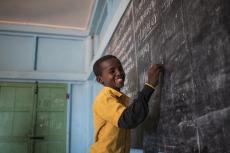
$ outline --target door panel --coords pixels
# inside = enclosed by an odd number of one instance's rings
[[[56,111],[60,110],[61,111],[65,111],[66,107],[66,96],[67,90],[65,86],[63,86],[63,87],[59,85],[60,86],[49,85],[51,86],[45,85],[39,85],[38,103],[37,110],[43,110],[41,111],[47,110],[51,110]]]
[[[30,113],[26,112],[18,112],[14,113],[15,117],[14,115],[13,124],[13,130],[12,132],[13,136],[26,136],[30,133],[31,129],[31,115],[27,115]]]
[[[16,90],[15,93],[15,99],[16,103],[15,104],[15,108],[16,110],[27,111],[32,109],[33,107],[33,103],[34,105],[33,100],[34,102],[33,97],[34,91],[29,88],[24,87],[20,88],[21,87],[14,89]]]
[[[2,148],[0,151],[0,153],[27,153],[28,151],[28,144],[26,143],[22,143],[16,142],[18,143],[0,143],[0,148]]]
[[[14,102],[14,98],[15,90],[13,87],[8,87],[5,85],[6,86],[2,85],[0,87],[0,108],[1,110],[8,109],[13,109]]]
[[[1,120],[0,125],[0,140],[2,140],[1,137],[5,136],[9,136],[11,135],[12,127],[13,113],[11,112],[0,112],[0,122]]]
[[[66,126],[65,125],[65,121],[66,123],[64,116],[63,117],[64,113],[62,112],[38,112],[37,115],[37,119],[36,130],[37,134],[45,135],[58,136],[63,136],[65,133]]]
[[[36,142],[35,149],[36,150],[35,153],[48,153],[46,152],[53,153],[61,153],[65,152],[65,146],[61,141],[60,143],[58,142],[49,143],[51,142],[47,143],[49,142],[38,142],[37,144]]]
[[[0,83],[0,149],[0,153],[66,153],[66,119],[67,99],[66,101],[67,86],[64,84],[38,84],[38,94],[35,94],[36,85],[32,83]]]
[[[35,135],[44,137],[44,140],[36,140],[35,143],[35,147],[36,153],[65,153],[66,143],[66,116],[67,102],[66,97],[67,89],[66,85],[60,85],[62,84],[57,85],[49,84],[39,84],[38,89],[38,100],[36,120]]]
[[[33,114],[34,96],[34,84],[10,83],[0,83],[0,139],[0,153],[30,153],[31,145],[29,140],[28,139],[28,135],[31,133],[32,129],[32,118]]]

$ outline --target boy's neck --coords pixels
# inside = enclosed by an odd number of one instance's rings
[[[120,90],[122,89],[118,88],[113,88],[108,86],[104,86],[107,87],[111,88],[119,92],[122,92]]]

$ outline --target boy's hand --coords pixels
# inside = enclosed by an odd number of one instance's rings
[[[163,65],[161,64],[154,64],[152,65],[151,65],[148,71],[148,78],[147,83],[153,86],[154,87],[156,87],[158,82],[160,70],[161,72],[163,69]]]

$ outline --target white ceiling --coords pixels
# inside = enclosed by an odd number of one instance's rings
[[[88,30],[94,6],[96,0],[0,0],[0,24],[13,25],[23,25],[35,27],[63,29],[84,31]]]

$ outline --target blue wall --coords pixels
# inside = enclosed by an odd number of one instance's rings
[[[69,80],[67,81],[76,80],[81,80],[85,79],[84,74],[85,75],[89,64],[88,59],[90,54],[86,54],[89,43],[88,37],[84,38],[49,35],[32,34],[25,33],[5,32],[0,30],[0,79],[17,79],[52,80]]]
[[[71,119],[70,124],[71,122],[70,131],[70,152],[73,153],[78,153],[88,152],[88,148],[89,138],[88,134],[91,128],[89,126],[89,116],[91,96],[92,93],[90,85],[91,86],[90,82],[86,83],[87,82],[83,83],[73,84],[71,90],[72,88],[71,97],[72,97],[71,104]]]
[[[93,100],[97,94],[101,89],[100,85],[94,81],[87,81],[85,82],[73,84],[71,86],[71,96],[72,94],[70,113],[71,118],[70,123],[70,152],[73,153],[80,153],[84,152],[85,153],[89,153],[90,146],[93,142],[94,137],[93,136],[93,123],[92,106]]]

